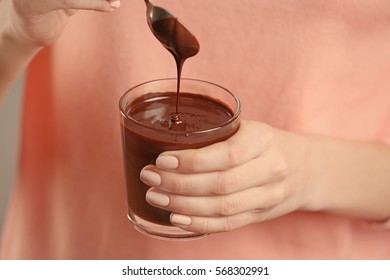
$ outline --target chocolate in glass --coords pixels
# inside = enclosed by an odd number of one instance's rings
[[[179,113],[176,111],[177,99],[177,79],[162,79],[148,82],[137,86],[127,91],[122,97],[120,103],[122,138],[125,170],[128,208],[128,217],[134,227],[144,233],[165,238],[194,238],[201,234],[189,232],[173,226],[169,219],[171,213],[148,204],[145,198],[146,193],[149,187],[142,182],[139,177],[141,171],[146,165],[153,164],[160,153],[167,151],[199,148],[225,140],[234,134],[239,126],[240,103],[237,97],[226,89],[215,84],[203,81],[190,79],[182,79],[181,84]]]

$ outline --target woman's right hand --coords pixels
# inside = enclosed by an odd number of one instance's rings
[[[36,47],[40,48],[48,45],[52,43],[60,36],[70,17],[79,10],[92,10],[104,12],[109,12],[113,11],[120,6],[119,0],[0,0],[0,11],[2,16],[2,23],[6,33],[14,40],[27,46]]]

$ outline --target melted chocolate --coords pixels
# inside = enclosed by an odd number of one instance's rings
[[[174,56],[177,68],[177,86],[176,109],[176,114],[180,113],[179,112],[179,101],[180,83],[182,70],[185,60],[190,57],[195,56],[199,52],[200,46],[198,40],[190,33],[186,27],[177,20],[177,18],[172,17],[170,18],[165,18],[157,21],[152,24],[152,28],[155,35],[158,39],[170,53]],[[180,121],[180,116],[173,116],[172,121]]]

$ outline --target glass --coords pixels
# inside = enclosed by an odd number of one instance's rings
[[[146,165],[153,164],[161,152],[183,149],[191,149],[203,147],[213,143],[225,140],[231,136],[238,130],[240,118],[240,101],[234,94],[219,85],[204,81],[192,79],[181,79],[181,86],[178,102],[179,121],[177,121],[176,95],[177,79],[172,78],[149,81],[134,87],[126,91],[120,100],[121,125],[128,208],[128,218],[134,227],[143,233],[153,237],[173,239],[187,239],[201,237],[203,234],[186,231],[170,224],[170,212],[149,205],[144,198],[149,187],[142,182],[139,176],[140,172]]]

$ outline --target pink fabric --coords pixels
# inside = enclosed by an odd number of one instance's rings
[[[122,1],[122,7],[110,15],[91,12],[80,12],[75,16],[59,41],[52,47],[43,51],[33,62],[28,73],[23,118],[20,166],[3,233],[1,249],[3,258],[88,259],[368,259],[390,259],[390,230],[368,227],[357,221],[320,213],[296,213],[268,222],[190,242],[168,242],[148,238],[133,230],[126,218],[126,205],[118,114],[118,99],[127,88],[143,81],[165,77],[175,77],[174,59],[160,46],[146,26],[144,1]],[[174,0],[163,3],[195,33],[201,44],[200,54],[186,62],[182,76],[209,80],[229,88],[242,99],[243,117],[265,122],[283,129],[316,133],[348,139],[383,141],[390,144],[390,21],[390,1],[345,1],[329,0],[319,1],[205,0],[187,1]]]

